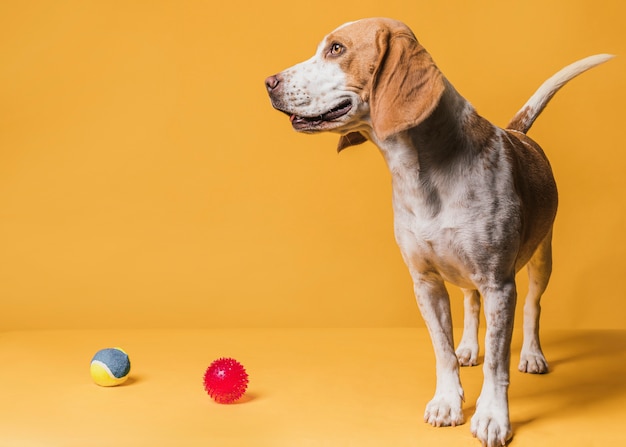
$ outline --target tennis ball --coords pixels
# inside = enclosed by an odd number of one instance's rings
[[[107,387],[119,385],[127,380],[130,369],[130,361],[126,352],[119,348],[107,348],[99,351],[95,354],[91,361],[90,372],[92,378],[97,385]]]

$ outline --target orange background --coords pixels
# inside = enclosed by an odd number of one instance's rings
[[[562,196],[555,237],[555,272],[544,302],[543,328],[626,328],[626,303],[620,281],[626,270],[626,158],[623,142],[626,66],[625,4],[621,1],[429,2],[424,1],[322,0],[304,5],[282,1],[219,4],[197,1],[42,1],[0,2],[0,330],[34,329],[232,327],[422,327],[409,277],[393,238],[389,174],[374,145],[368,144],[335,154],[336,135],[305,136],[293,132],[286,117],[271,109],[264,87],[264,78],[311,56],[322,36],[343,22],[369,16],[392,16],[409,24],[456,88],[493,122],[503,126],[545,79],[570,62],[594,53],[616,53],[618,58],[581,76],[560,92],[529,133],[549,154]],[[461,325],[461,299],[454,299],[455,323]],[[525,275],[520,275],[520,297],[525,293]]]
[[[348,446],[477,446],[467,423],[453,428],[433,428],[420,419],[435,387],[434,354],[413,298],[411,281],[393,238],[389,175],[376,148],[368,144],[335,154],[336,135],[296,135],[285,116],[271,109],[263,84],[264,78],[311,56],[323,35],[345,21],[370,16],[388,16],[407,21],[454,85],[489,119],[503,126],[545,79],[570,62],[597,52],[616,53],[618,58],[579,77],[558,94],[530,132],[551,158],[562,196],[555,237],[555,272],[543,306],[542,344],[551,366],[550,374],[538,376],[515,372],[521,343],[520,324],[513,337],[510,412],[516,447],[625,445],[626,304],[620,281],[625,271],[626,159],[621,137],[626,99],[626,4],[622,1],[484,1],[360,0],[299,2],[129,1],[38,1],[0,2],[0,359],[0,443],[1,447],[50,446]],[[249,390],[238,405],[215,405],[202,389],[201,376],[213,358],[232,355],[243,363],[251,376]],[[89,361],[98,348],[121,345],[131,356],[131,378],[121,387],[100,388],[89,378]],[[461,369],[466,421],[472,416],[482,383],[482,367]],[[462,323],[460,295],[455,290],[453,307],[456,326]],[[526,290],[524,274],[519,277],[521,297]]]

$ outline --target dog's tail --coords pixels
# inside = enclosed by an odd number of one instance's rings
[[[539,88],[520,110],[516,114],[506,128],[524,133],[528,131],[536,119],[559,89],[572,79],[582,73],[613,58],[613,55],[605,54],[599,54],[585,58],[565,67],[543,83]]]

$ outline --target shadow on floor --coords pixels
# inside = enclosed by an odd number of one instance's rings
[[[549,418],[553,415],[568,412],[587,412],[594,406],[603,404],[611,400],[623,400],[626,392],[626,331],[586,331],[548,334],[544,339],[543,347],[550,366],[550,373],[541,376],[523,374],[512,369],[512,385],[510,391],[510,397],[512,401],[536,402],[536,407],[531,418],[524,421],[512,421],[515,428],[529,423],[538,418]]]

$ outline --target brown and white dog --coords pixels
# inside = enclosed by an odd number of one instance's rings
[[[414,283],[415,295],[432,340],[436,356],[437,385],[433,399],[426,406],[424,420],[437,427],[463,424],[462,402],[465,396],[459,378],[459,365],[476,365],[478,357],[478,325],[481,294],[484,301],[486,328],[483,387],[471,423],[471,432],[486,446],[504,445],[512,436],[508,407],[510,348],[516,300],[515,273],[527,264],[530,285],[524,308],[524,337],[519,370],[531,373],[545,373],[549,369],[539,342],[539,303],[551,273],[551,235],[557,208],[557,190],[548,160],[539,146],[525,134],[556,91],[573,77],[609,59],[611,55],[596,55],[571,64],[545,82],[503,130],[487,121],[454,89],[406,25],[387,18],[372,18],[344,24],[325,37],[313,57],[265,80],[273,107],[287,114],[295,130],[307,133],[330,131],[340,134],[338,150],[370,140],[379,148],[392,175],[395,236]],[[462,339],[455,353],[449,300],[444,281],[460,286],[465,294],[465,325]]]

